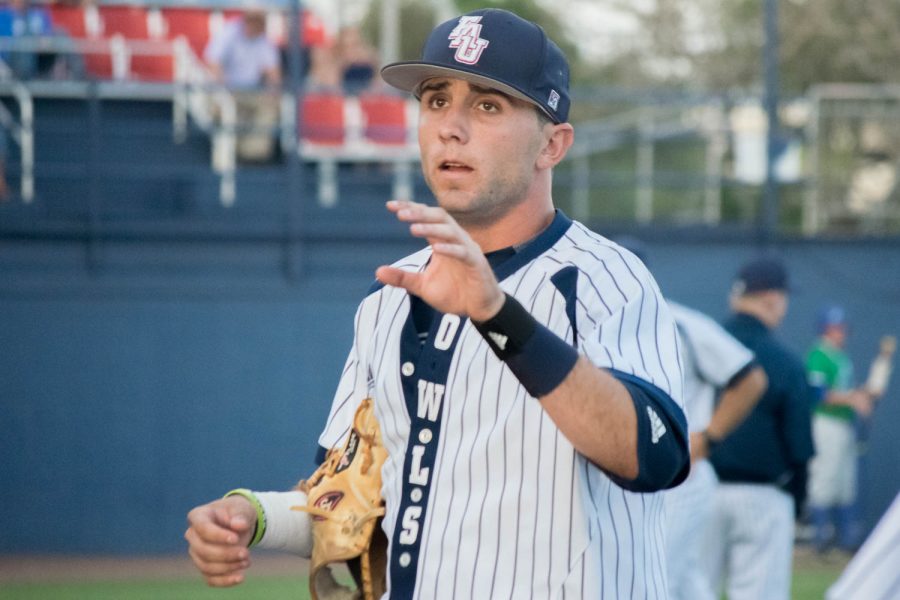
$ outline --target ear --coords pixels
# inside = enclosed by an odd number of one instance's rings
[[[541,169],[549,169],[554,167],[563,160],[574,141],[574,129],[570,123],[562,123],[560,124],[549,124],[545,125],[543,134],[545,135],[544,144],[538,157],[536,166]]]

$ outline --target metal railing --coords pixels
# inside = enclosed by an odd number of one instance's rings
[[[20,148],[21,166],[20,193],[23,202],[30,203],[34,198],[35,191],[34,178],[34,114],[33,99],[27,88],[21,83],[4,74],[0,79],[0,94],[7,96],[11,95],[18,104],[19,119],[17,120],[4,105],[0,104],[0,123]]]

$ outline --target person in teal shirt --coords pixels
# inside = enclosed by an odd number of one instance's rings
[[[856,419],[868,417],[872,410],[874,398],[862,388],[855,387],[852,361],[844,348],[847,336],[847,322],[845,310],[839,306],[829,306],[821,311],[818,321],[819,337],[807,355],[806,367],[809,384],[818,391],[813,417],[813,432],[816,454],[811,462],[808,492],[809,516],[815,530],[814,541],[817,552],[826,552],[835,542],[841,550],[854,551],[859,541],[859,528],[854,513],[857,479],[857,460]]]

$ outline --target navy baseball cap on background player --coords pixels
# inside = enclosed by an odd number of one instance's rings
[[[817,316],[817,331],[823,334],[829,327],[838,326],[847,327],[847,317],[845,309],[838,305],[830,305],[822,308]]]
[[[753,259],[745,264],[739,270],[735,281],[733,290],[737,295],[773,290],[786,292],[791,290],[786,269],[780,259],[769,257]]]
[[[397,88],[418,95],[419,87],[426,79],[443,76],[463,79],[474,84],[492,88],[537,106],[555,123],[567,122],[570,104],[568,62],[562,51],[546,34],[541,27],[508,11],[500,9],[482,9],[467,13],[437,26],[430,34],[423,49],[421,60],[396,62],[385,66],[380,72],[384,81]]]

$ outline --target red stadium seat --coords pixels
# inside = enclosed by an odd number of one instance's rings
[[[345,130],[344,99],[340,94],[326,93],[311,93],[303,96],[302,109],[302,119],[300,119],[300,138],[305,142],[326,145],[340,145],[344,143],[346,134]]]
[[[131,55],[130,72],[131,78],[142,81],[157,82],[171,82],[174,78],[174,57],[171,53],[167,55]]]
[[[84,52],[84,61],[86,70],[89,75],[98,79],[113,79],[112,50],[112,46],[109,39],[98,39],[92,41],[92,52]]]
[[[80,6],[52,3],[49,7],[52,22],[55,28],[64,30],[70,36],[74,38],[84,38],[88,36],[84,10]]]
[[[404,98],[395,95],[377,94],[365,94],[358,97],[364,121],[364,137],[373,143],[392,145],[404,145],[407,140],[406,102]]]
[[[100,5],[100,14],[103,25],[103,34],[108,37],[118,33],[127,39],[145,39],[149,38],[148,12],[144,7],[121,5]]]
[[[202,8],[179,8],[163,7],[162,12],[167,28],[167,37],[173,40],[181,36],[185,37],[193,50],[201,58],[211,34],[210,21],[210,11]]]

